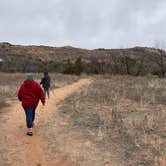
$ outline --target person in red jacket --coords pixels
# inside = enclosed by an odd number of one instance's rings
[[[41,87],[38,83],[33,80],[33,75],[28,73],[27,78],[22,84],[19,89],[18,94],[18,98],[22,103],[22,107],[24,108],[26,117],[26,122],[27,128],[28,130],[27,135],[32,136],[33,134],[32,129],[34,124],[35,116],[35,111],[38,105],[40,99],[43,105],[45,104],[45,96],[43,91]]]

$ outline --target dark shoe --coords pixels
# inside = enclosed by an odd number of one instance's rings
[[[31,132],[27,132],[28,137],[29,136],[33,136],[33,133]]]

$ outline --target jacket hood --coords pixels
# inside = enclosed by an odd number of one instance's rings
[[[32,80],[25,80],[24,82],[24,86],[29,89],[32,89],[34,81]]]

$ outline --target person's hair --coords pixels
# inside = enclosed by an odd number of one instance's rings
[[[44,75],[48,75],[48,71],[44,71]]]

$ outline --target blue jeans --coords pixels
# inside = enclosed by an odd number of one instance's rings
[[[26,108],[24,109],[26,116],[26,122],[27,128],[32,128],[33,127],[33,123],[35,119],[35,109],[31,108]]]

